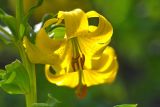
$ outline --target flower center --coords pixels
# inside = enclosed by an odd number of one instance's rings
[[[71,39],[73,51],[72,62],[71,61],[72,65],[73,71],[78,71],[79,75],[79,83],[77,87],[76,88],[76,93],[78,97],[79,98],[81,99],[86,96],[86,92],[87,90],[86,86],[82,84],[83,66],[84,68],[85,57],[80,48],[78,41],[76,37],[72,38]]]
[[[83,70],[84,63],[85,61],[85,57],[80,48],[77,38],[76,37],[71,39],[73,51],[72,62],[72,67],[74,71],[78,71],[76,70],[81,71]]]

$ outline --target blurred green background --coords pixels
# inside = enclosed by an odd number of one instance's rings
[[[45,68],[41,65],[37,65],[37,73],[38,101],[43,102],[47,100],[47,94],[51,93],[53,97],[54,97],[61,102],[56,106],[61,107],[112,107],[118,104],[133,103],[137,103],[139,107],[160,107],[160,0],[45,0],[44,4],[40,7],[35,12],[32,18],[32,23],[36,23],[40,21],[41,17],[46,13],[52,12],[55,14],[60,10],[71,10],[75,8],[82,8],[84,11],[95,10],[103,15],[113,24],[114,32],[111,43],[110,45],[115,48],[118,57],[119,63],[119,71],[116,79],[114,83],[109,85],[103,84],[105,85],[94,86],[88,88],[88,95],[84,99],[80,100],[76,98],[74,90],[69,88],[63,87],[58,87],[52,84],[48,83],[44,75],[43,68]],[[14,46],[10,45],[5,45],[0,40],[0,68],[2,69],[6,64],[10,63],[16,59],[14,58],[19,58],[17,51]],[[4,91],[0,89],[0,107],[25,107],[24,96],[20,95],[7,95]],[[0,0],[0,7],[9,13],[14,15],[14,6],[15,0]],[[27,11],[28,7],[36,0],[25,0],[25,10]]]

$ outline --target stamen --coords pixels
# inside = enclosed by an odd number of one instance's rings
[[[83,68],[85,60],[85,57],[82,53],[82,56],[78,55],[76,58],[72,57],[72,67],[74,71],[79,70],[83,70]]]
[[[85,60],[85,57],[83,53],[81,59],[80,57],[81,68],[83,69],[84,64]]]
[[[73,49],[73,53],[72,62],[71,61],[73,70],[75,73],[76,71],[79,72],[79,83],[77,87],[76,88],[76,94],[79,99],[81,99],[85,97],[87,92],[87,87],[84,85],[82,83],[83,70],[85,61],[85,57],[80,48],[79,44],[77,40],[77,38],[72,38],[71,40]]]
[[[74,71],[79,70],[83,70],[84,63],[85,61],[85,57],[80,48],[78,43],[77,38],[73,38],[71,39],[73,50],[72,64],[72,67]]]
[[[75,57],[77,58],[72,57],[72,67],[74,71],[78,70],[79,69],[79,65],[78,60],[80,56]]]

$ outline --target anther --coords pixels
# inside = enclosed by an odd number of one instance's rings
[[[82,56],[78,55],[75,59],[73,56],[72,61],[72,67],[74,71],[83,69],[84,64],[85,60],[85,57],[82,53]]]
[[[75,72],[78,68],[79,70],[79,67],[78,60],[80,56],[79,54],[76,58],[72,57],[72,67]]]

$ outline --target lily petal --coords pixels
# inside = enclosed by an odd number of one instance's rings
[[[94,11],[90,11],[86,13],[86,14],[88,18],[97,17],[99,18],[99,23],[97,29],[94,31],[89,33],[91,34],[87,35],[90,37],[98,40],[98,43],[109,43],[112,35],[113,34],[113,30],[112,26],[108,20],[106,18]]]
[[[95,57],[100,57],[102,53],[107,46],[107,44],[105,43],[98,43],[98,40],[91,38],[93,37],[89,37],[85,36],[87,37],[81,38],[82,37],[77,38],[79,43],[80,48],[82,52],[85,56],[86,57],[90,58]]]
[[[71,61],[72,49],[70,43],[65,40],[66,39],[61,40],[57,40],[49,38],[48,35],[45,31],[46,30],[42,28],[37,35],[36,40],[36,41],[35,45],[30,42],[29,41],[27,38],[24,38],[24,43],[26,46],[26,50],[29,58],[32,63],[46,64],[50,64],[54,66],[54,69],[59,71],[61,69],[66,69],[66,71],[67,73],[70,68],[68,67],[68,63],[72,62]]]
[[[91,64],[91,68],[89,69],[85,69],[83,72],[83,76],[82,83],[85,85],[89,86],[105,83],[111,83],[114,79],[117,73],[118,65],[117,61],[113,48],[109,47],[107,47],[101,57],[102,58],[96,59],[92,59],[91,63],[89,64]],[[85,66],[86,68],[86,65]]]
[[[25,38],[24,36],[24,40],[23,40],[26,50],[28,57],[32,63],[37,63],[42,64],[46,63],[53,64],[52,60],[55,60],[53,56],[51,55],[53,54],[46,53],[48,52],[41,50],[43,49],[40,49],[29,41],[26,36]]]
[[[39,48],[44,50],[42,51],[46,51],[46,53],[53,53],[53,51],[57,50],[61,45],[62,44],[66,42],[66,40],[65,39],[61,40],[56,40],[53,38],[54,39],[49,38],[48,34],[46,33],[45,29],[42,28],[38,33],[36,37],[35,45]]]
[[[54,18],[52,19],[50,19],[45,22],[43,26],[43,28],[45,28],[52,24],[56,23],[57,21],[58,23],[58,19]]]
[[[53,83],[59,86],[67,86],[73,88],[77,86],[79,82],[79,79],[78,72],[73,72],[65,73],[60,75],[52,74],[50,70],[49,69],[50,65],[46,65],[45,68],[45,74],[49,82],[50,81],[52,83]]]
[[[109,43],[110,42],[113,31],[111,24],[109,23],[107,19],[106,19],[101,15],[94,11],[91,11],[85,14],[89,17],[87,18],[98,17],[99,17],[99,23],[97,27],[95,26],[89,26],[89,32],[85,35],[79,36],[78,40],[81,48],[83,52],[86,56],[87,57],[100,57],[106,47]]]
[[[88,30],[88,21],[86,16],[84,12],[80,9],[75,9],[75,10],[68,12],[60,11],[58,14],[58,18],[61,19],[59,20],[64,19],[66,29],[66,33],[68,39],[69,38],[75,37],[82,34],[87,32]]]
[[[111,65],[115,63],[115,61],[117,61],[116,55],[114,49],[113,48],[108,46],[109,47],[106,47],[101,57],[99,58],[93,58],[91,61],[91,69],[97,70],[99,72],[109,71],[109,70],[113,68],[111,67],[115,67]]]

